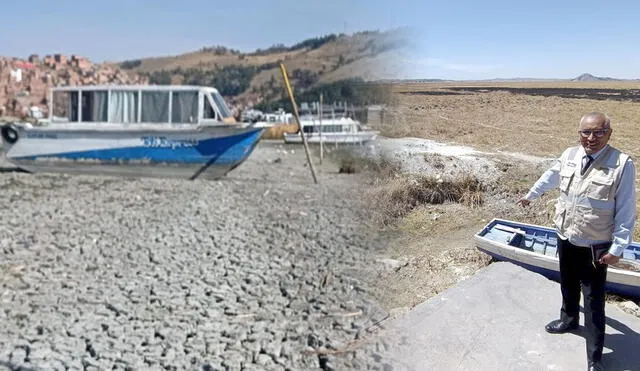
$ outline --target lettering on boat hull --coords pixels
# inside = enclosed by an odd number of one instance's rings
[[[172,148],[170,149],[189,147],[196,147],[200,142],[196,139],[185,139],[181,140],[171,139],[164,137],[145,136],[141,138],[143,147],[158,148]]]
[[[57,135],[53,133],[31,132],[26,132],[24,137],[28,139],[58,139],[58,135]]]

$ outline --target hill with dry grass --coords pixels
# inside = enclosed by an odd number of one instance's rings
[[[406,39],[403,31],[395,30],[386,32],[364,31],[350,35],[334,34],[304,40],[291,46],[280,44],[246,53],[223,46],[204,47],[199,50],[175,56],[157,57],[117,62],[94,63],[86,58],[75,55],[50,54],[41,58],[34,54],[26,58],[0,56],[0,116],[25,117],[36,111],[46,116],[48,112],[48,92],[51,87],[63,85],[125,84],[187,84],[213,86],[219,89],[234,109],[270,102],[279,105],[286,96],[279,65],[283,61],[297,97],[302,93],[323,89],[327,102],[339,100],[357,104],[355,97],[360,99],[370,89],[354,88],[354,80],[372,81],[385,78],[387,60],[392,57],[395,50],[403,46]],[[382,94],[373,89],[375,97],[388,97],[390,93],[385,90]],[[375,98],[376,102],[387,98]]]
[[[174,56],[147,58],[114,63],[113,66],[147,77],[151,83],[164,84],[191,84],[215,86],[232,104],[243,105],[253,105],[266,101],[278,100],[285,96],[279,64],[284,63],[290,76],[290,80],[297,92],[304,91],[327,84],[358,79],[369,81],[384,78],[386,61],[393,56],[393,51],[403,45],[405,37],[402,31],[395,30],[386,32],[372,31],[363,31],[351,35],[333,34],[305,40],[291,46],[277,45],[247,53],[223,46],[204,47],[200,50]]]

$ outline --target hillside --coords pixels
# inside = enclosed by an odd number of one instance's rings
[[[48,92],[50,87],[64,85],[125,84],[188,84],[213,86],[219,89],[235,110],[261,103],[278,101],[286,97],[279,66],[280,61],[285,63],[296,94],[330,84],[327,96],[340,100],[352,100],[355,91],[345,86],[352,85],[352,79],[357,78],[367,81],[383,79],[389,74],[387,65],[395,49],[401,47],[405,38],[403,31],[363,31],[352,35],[334,34],[304,40],[292,46],[276,45],[249,53],[243,53],[224,46],[204,47],[200,50],[186,53],[181,55],[96,64],[85,58],[74,55],[51,54],[40,58],[34,54],[27,58],[9,57],[0,57],[0,116],[14,116],[23,117],[35,112],[47,115]]]
[[[244,106],[283,98],[284,91],[278,62],[284,61],[296,91],[303,91],[328,83],[333,83],[347,79],[360,78],[366,81],[378,80],[390,74],[385,68],[395,49],[402,47],[405,37],[402,31],[364,31],[352,35],[334,34],[305,40],[291,46],[275,45],[262,50],[246,53],[222,46],[205,47],[200,50],[176,56],[149,58],[114,63],[112,67],[118,67],[148,77],[150,83],[198,84],[214,86],[235,105]]]

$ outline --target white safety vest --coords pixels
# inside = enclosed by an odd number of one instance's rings
[[[559,232],[570,240],[574,238],[586,240],[603,241],[611,241],[614,228],[615,194],[618,186],[624,165],[629,156],[608,145],[600,155],[592,163],[585,173],[581,176],[582,158],[579,146],[569,148],[562,154],[559,184],[560,194],[556,206],[554,222]]]

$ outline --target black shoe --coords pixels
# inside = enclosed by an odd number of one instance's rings
[[[570,322],[565,322],[562,320],[554,320],[545,326],[545,330],[550,333],[557,334],[564,333],[578,328],[578,321],[572,323]]]
[[[588,371],[604,371],[604,368],[601,362],[599,361],[589,361],[588,366]]]

